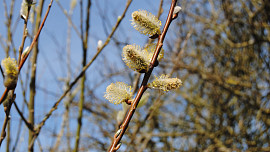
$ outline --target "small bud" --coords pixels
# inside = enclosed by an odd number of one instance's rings
[[[13,91],[11,90],[9,90],[7,95],[3,101],[3,104],[5,112],[8,110],[12,103],[12,95]]]
[[[122,129],[119,129],[115,134],[115,138],[117,138],[122,131]]]
[[[101,49],[101,48],[103,44],[102,40],[99,40],[97,44],[97,48],[98,50]]]
[[[124,101],[129,100],[132,98],[132,90],[131,86],[129,86],[126,84],[122,82],[115,82],[117,83],[112,83],[107,87],[106,92],[104,96],[108,101],[109,99],[109,102],[116,104],[118,104],[122,102],[126,102]]]
[[[28,54],[30,50],[29,51],[29,46],[27,46],[24,50],[21,56],[21,61],[25,56],[26,55]]]
[[[140,10],[138,11],[134,11],[132,14],[132,23],[131,23],[137,31],[138,31],[142,34],[151,36],[157,34],[159,35],[161,33],[160,30],[161,25],[161,21],[152,14],[151,13],[144,10]]]
[[[173,14],[178,14],[181,10],[182,8],[179,6],[175,6],[174,9]]]
[[[115,148],[114,150],[117,150],[121,147],[122,143],[120,142]]]
[[[159,89],[164,91],[168,91],[170,90],[179,88],[182,84],[182,81],[180,79],[176,78],[169,78],[169,76],[167,75],[162,75],[159,77],[154,77],[156,78],[152,83],[148,84],[149,89],[150,88]]]
[[[35,4],[37,2],[33,2],[33,0],[22,0],[21,6],[20,13],[22,19],[26,20],[27,13],[28,11],[28,6]]]
[[[135,71],[142,72],[142,71],[146,72],[148,70],[150,63],[151,57],[150,59],[148,58],[149,56],[147,51],[142,50],[139,46],[133,45],[127,45],[123,48],[122,57],[123,61],[125,62],[128,67]]]
[[[121,16],[118,16],[117,19],[118,22],[121,18]]]
[[[18,69],[17,64],[15,60],[16,59],[12,59],[9,57],[7,58],[6,58],[2,60],[1,64],[4,69],[4,76],[5,74],[4,83],[5,87],[6,87],[11,90],[16,88],[18,77],[18,71],[19,73]]]
[[[28,5],[26,1],[27,0],[22,0],[21,6],[20,13],[22,19],[26,20],[26,17],[28,9]]]

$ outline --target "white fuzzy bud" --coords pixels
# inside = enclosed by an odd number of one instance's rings
[[[99,40],[97,44],[97,48],[98,50],[101,49],[101,48],[103,44],[102,40]]]
[[[173,14],[176,14],[180,12],[182,8],[179,6],[175,6],[174,9]]]
[[[121,18],[121,16],[119,16],[118,15],[117,20],[120,20]]]
[[[21,56],[21,58],[22,60],[25,56],[26,55],[28,54],[30,50],[29,51],[29,46],[27,46],[24,50]]]
[[[28,9],[28,5],[26,1],[27,0],[22,0],[20,12],[21,17],[25,20],[26,20],[26,17]]]

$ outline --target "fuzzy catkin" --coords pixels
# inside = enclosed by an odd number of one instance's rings
[[[169,76],[167,75],[161,75],[160,77],[156,77],[156,78],[152,83],[148,84],[149,89],[150,88],[159,89],[164,91],[168,91],[170,90],[179,88],[182,84],[182,81],[180,79],[176,78],[169,78]]]
[[[151,13],[144,10],[140,10],[138,11],[134,11],[132,14],[132,23],[131,23],[137,31],[138,31],[142,34],[152,36],[156,34],[160,34],[161,21],[159,20],[152,14]]]
[[[4,83],[5,87],[7,87],[9,89],[15,89],[17,84],[18,76],[18,71],[19,73],[18,69],[17,64],[14,58],[11,59],[9,56],[8,58],[6,58],[2,60],[1,64],[4,69],[4,76],[5,74]]]
[[[147,71],[149,67],[150,61],[148,57],[147,51],[142,50],[139,46],[135,45],[127,45],[123,48],[122,57],[123,61],[125,62],[128,67],[135,71],[141,72],[142,71]]]
[[[132,90],[131,86],[129,86],[126,84],[122,82],[115,82],[117,83],[112,83],[107,87],[104,97],[110,102],[116,104],[120,104],[118,103],[124,102],[131,99],[132,97]]]

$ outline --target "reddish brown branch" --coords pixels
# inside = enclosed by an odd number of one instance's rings
[[[19,71],[20,71],[26,60],[31,52],[33,47],[34,47],[35,44],[38,39],[42,29],[43,28],[48,15],[50,11],[51,5],[52,7],[53,0],[51,0],[50,5],[49,3],[48,8],[43,20],[40,26],[39,25],[39,29],[32,42],[29,48],[29,50],[27,54],[23,56],[23,58],[21,60],[18,69],[19,67]]]
[[[163,45],[163,42],[170,24],[174,18],[173,17],[173,12],[174,8],[176,5],[177,0],[172,0],[171,6],[170,9],[165,25],[161,34],[158,39],[157,48],[156,46],[155,52],[151,60],[150,67],[147,73],[145,73],[141,86],[125,118],[122,124],[119,129],[114,136],[112,143],[109,150],[107,151],[112,152],[113,152],[117,151],[120,147],[121,143],[120,142],[127,128],[132,117],[141,98],[144,92],[147,88],[147,83],[149,79],[154,68],[154,66],[157,60],[157,58]]]

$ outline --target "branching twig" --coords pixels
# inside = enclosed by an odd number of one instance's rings
[[[29,51],[25,54],[27,55],[24,55],[19,64],[19,68],[18,66],[19,71],[19,73],[29,55],[31,53],[32,49],[34,46],[39,36],[44,25],[48,15],[50,11],[51,5],[52,7],[53,0],[51,0],[50,5],[49,3],[48,8],[43,20],[36,35],[35,36],[29,48]],[[0,104],[2,104],[4,97],[7,95],[8,89],[6,88],[0,100]]]
[[[28,146],[32,146],[35,140],[39,133],[40,133],[41,129],[44,125],[47,120],[57,108],[59,104],[62,100],[73,87],[83,75],[85,72],[92,64],[96,59],[97,57],[106,46],[107,46],[115,32],[118,27],[125,16],[126,13],[132,1],[133,0],[128,0],[126,6],[126,7],[120,18],[118,18],[118,19],[110,34],[107,38],[104,44],[98,50],[94,56],[82,70],[78,76],[75,79],[68,87],[62,95],[55,103],[51,109],[46,115],[41,122],[37,125],[36,132],[32,141],[30,145]]]
[[[26,53],[26,56],[25,54],[21,60],[21,56],[19,59],[20,60],[18,69],[19,71],[19,73],[29,55],[32,49],[37,41],[37,40],[44,25],[50,10],[53,0],[51,0],[51,1],[49,5],[45,16],[41,25],[30,46],[29,49],[28,53]],[[0,146],[5,137],[5,133],[6,125],[9,119],[8,117],[10,116],[6,115],[5,121],[3,126],[1,135],[0,144]],[[7,95],[8,91],[10,90],[6,88],[0,100],[0,104],[1,104]],[[14,97],[14,93],[15,89],[11,91],[13,91],[13,95]],[[6,110],[8,111],[7,113],[9,113],[9,112],[10,109]],[[29,11],[28,12],[27,16],[29,16]],[[26,31],[25,30],[24,28],[24,35]],[[30,10],[30,9],[28,6],[28,10]],[[24,43],[23,41],[22,44]]]
[[[29,114],[28,119],[31,126],[34,126],[35,122],[35,104],[36,86],[36,71],[37,65],[36,67],[38,55],[39,50],[38,45],[38,41],[37,41],[33,48],[32,61],[31,69],[30,84],[30,90],[28,106],[29,111],[28,109]],[[44,4],[44,0],[40,0],[39,2],[38,9],[36,12],[36,17],[35,28],[33,29],[33,33],[36,34],[38,29],[40,25],[42,12]],[[28,141],[31,142],[34,132],[30,130],[29,133]],[[34,151],[34,147],[31,147],[29,151],[32,152]]]
[[[85,33],[84,35],[83,24],[83,5],[82,0],[80,1],[81,7],[81,32],[82,40],[81,38],[82,44],[83,57],[82,66],[83,68],[86,64],[88,45],[87,46],[88,40],[89,31],[90,25],[90,14],[91,0],[88,0],[86,18],[86,22]],[[77,152],[79,148],[80,136],[81,129],[82,125],[83,109],[83,105],[85,98],[84,91],[85,93],[85,85],[86,77],[85,72],[84,74],[81,81],[81,89],[80,100],[78,104],[79,112],[77,120],[78,124],[76,134],[75,143],[74,152]]]
[[[82,39],[81,35],[79,31],[72,21],[70,14],[68,14],[68,13],[63,7],[59,1],[56,1],[56,2],[64,14],[67,18],[69,22],[72,26],[78,36]]]
[[[120,128],[116,133],[113,140],[110,149],[107,151],[112,152],[117,151],[120,147],[120,142],[127,128],[132,117],[141,98],[143,94],[147,88],[147,83],[154,68],[154,66],[157,60],[157,58],[161,49],[163,45],[163,42],[170,24],[174,18],[173,13],[174,8],[176,5],[177,0],[172,0],[172,1],[169,13],[165,25],[161,34],[158,39],[158,42],[156,47],[155,52],[151,60],[150,67],[147,73],[145,73],[141,86],[125,118]]]
[[[7,126],[9,119],[10,119],[9,116],[6,115],[5,118],[2,129],[1,134],[0,143],[0,147],[2,143],[6,136],[6,131],[5,130]]]
[[[30,124],[23,115],[23,113],[19,110],[18,106],[14,100],[14,105],[17,111],[22,119],[23,120],[30,131],[34,132],[34,128],[33,125]]]
[[[21,44],[19,48],[19,53],[18,64],[20,64],[21,58],[22,53],[25,41],[28,34],[27,29],[27,25],[30,12],[31,6],[32,5],[28,5],[28,10],[26,16],[26,18],[24,20],[24,24],[23,35]]]
[[[32,50],[32,49],[36,43],[36,41],[37,41],[42,29],[44,25],[46,20],[51,8],[53,1],[54,0],[51,0],[50,5],[49,3],[48,8],[43,20],[36,35],[35,36],[30,46],[29,45],[29,50],[27,54],[23,56],[19,65],[19,71],[20,71],[25,62]]]
[[[8,123],[10,119],[10,115],[8,114],[10,114],[10,110],[11,108],[12,102],[14,102],[16,95],[14,95],[14,91],[12,90],[11,94],[12,93],[11,99],[6,99],[6,102],[8,102],[6,106],[4,107],[5,113],[6,113],[5,118],[2,129],[1,133],[0,142],[0,148],[1,146],[1,145],[6,136],[6,130],[5,132]]]

